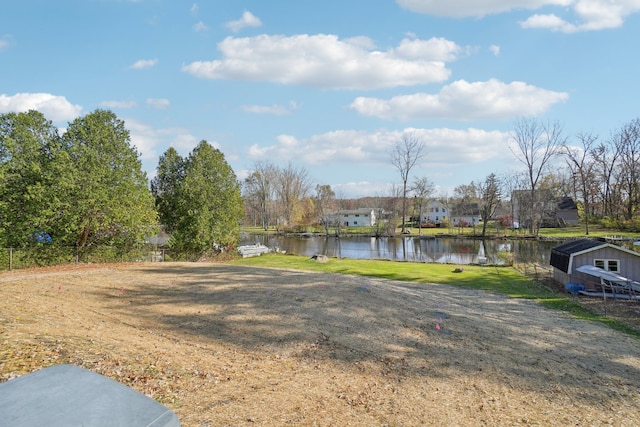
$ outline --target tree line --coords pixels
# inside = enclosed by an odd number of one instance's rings
[[[148,179],[124,122],[110,111],[98,109],[69,123],[63,133],[39,111],[0,114],[0,247],[23,248],[35,246],[88,248],[108,245],[125,250],[156,234],[162,225],[171,231],[170,246],[187,257],[217,251],[223,246],[237,243],[239,237],[238,224],[243,216],[239,182],[220,151],[203,141],[183,160],[172,147],[161,157],[157,175],[150,188]]]
[[[290,162],[284,169],[268,162],[257,162],[243,184],[245,223],[279,230],[302,231],[309,226],[322,226],[328,234],[330,227],[338,235],[342,226],[336,212],[342,209],[379,208],[387,213],[387,226],[375,232],[393,234],[397,224],[404,233],[408,220],[420,217],[430,200],[438,200],[446,206],[455,208],[459,215],[468,214],[481,218],[481,234],[485,235],[489,220],[498,220],[503,227],[519,227],[535,236],[554,210],[558,199],[569,197],[577,204],[580,220],[589,235],[589,225],[596,222],[607,228],[640,231],[640,119],[631,120],[604,140],[590,133],[581,133],[571,138],[565,135],[559,122],[544,122],[531,118],[521,118],[515,122],[506,145],[522,168],[504,173],[492,172],[485,176],[454,188],[453,194],[437,193],[433,182],[426,176],[413,176],[412,172],[426,157],[426,142],[416,133],[406,133],[393,143],[389,153],[389,162],[398,172],[401,184],[393,185],[382,194],[357,200],[341,198],[328,184],[313,184],[304,168],[296,168]]]
[[[17,248],[43,245],[88,248],[103,244],[123,248],[138,244],[164,227],[170,236],[169,245],[177,252],[197,256],[237,244],[241,221],[268,229],[301,231],[311,224],[339,234],[342,225],[336,211],[364,207],[377,208],[385,212],[386,224],[376,224],[375,234],[393,234],[398,223],[404,232],[408,220],[421,217],[430,200],[439,200],[446,205],[482,217],[482,235],[500,207],[535,235],[543,223],[551,200],[567,195],[577,202],[582,222],[588,235],[590,224],[597,222],[609,228],[640,231],[640,118],[626,123],[605,139],[586,133],[567,138],[558,122],[544,123],[527,117],[516,122],[508,144],[515,159],[524,167],[501,176],[495,173],[455,188],[453,195],[437,194],[432,181],[427,176],[413,176],[412,172],[426,157],[426,144],[417,133],[406,133],[389,150],[389,164],[397,169],[402,184],[391,186],[385,193],[358,200],[345,199],[327,184],[314,184],[306,170],[291,163],[281,166],[266,162],[256,162],[244,182],[239,181],[221,152],[203,140],[184,158],[172,147],[160,157],[155,178],[149,182],[125,124],[111,111],[98,109],[69,123],[62,132],[40,112],[32,111],[0,115],[0,246]]]

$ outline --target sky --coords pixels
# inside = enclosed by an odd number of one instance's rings
[[[69,122],[98,109],[109,109],[124,121],[149,179],[155,176],[159,158],[171,145],[184,157],[203,139],[222,151],[241,181],[259,161],[306,170],[313,185],[331,185],[338,197],[387,196],[402,179],[390,159],[390,150],[407,133],[425,142],[424,158],[411,170],[411,177],[426,177],[435,184],[438,195],[452,195],[456,186],[482,180],[489,174],[510,175],[522,168],[509,146],[516,120],[526,117],[543,123],[559,122],[569,144],[577,143],[577,135],[590,133],[605,141],[626,123],[640,116],[640,0],[326,0],[320,1],[279,0],[191,1],[169,0],[6,0],[0,12],[0,114],[38,109],[63,132]]]

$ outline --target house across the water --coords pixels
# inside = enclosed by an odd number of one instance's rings
[[[376,213],[376,209],[370,208],[360,208],[362,209],[348,210],[343,210],[336,212],[343,226],[350,227],[367,227],[374,226],[377,220]]]

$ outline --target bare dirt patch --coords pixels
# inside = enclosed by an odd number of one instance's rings
[[[73,363],[110,377],[153,397],[175,411],[184,426],[268,425],[371,426],[380,425],[640,425],[640,352],[637,340],[599,324],[577,320],[524,300],[515,300],[480,291],[350,276],[252,268],[217,264],[162,263],[113,266],[85,266],[0,273],[0,382],[57,363]]]

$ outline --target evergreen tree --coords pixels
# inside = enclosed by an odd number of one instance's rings
[[[10,113],[0,116],[0,246],[23,247],[33,245],[45,235],[58,236],[61,228],[59,213],[65,205],[64,197],[68,175],[68,158],[63,150],[57,128],[40,113],[34,110],[23,113]]]
[[[115,244],[122,245],[131,244],[141,240],[147,235],[155,231],[156,215],[146,176],[142,169],[138,152],[131,144],[130,135],[123,122],[110,111],[97,110],[72,122],[63,137],[73,168],[72,184],[70,191],[70,198],[73,202],[63,216],[69,225],[67,231],[67,239],[73,239],[76,246],[85,247],[94,244]]]
[[[156,176],[151,183],[151,190],[155,200],[156,208],[158,212],[160,221],[168,233],[172,233],[176,230],[180,217],[180,208],[179,204],[180,196],[179,192],[184,179],[185,171],[185,164],[184,160],[173,147],[171,147],[160,157]]]
[[[237,244],[239,237],[239,223],[243,216],[243,205],[241,196],[240,185],[232,169],[225,160],[223,153],[203,140],[190,154],[186,160],[180,160],[173,149],[169,149],[162,158],[158,170],[158,179],[154,181],[154,190],[160,217],[168,221],[165,225],[173,232],[169,243],[173,249],[194,255],[216,253],[224,247]]]

